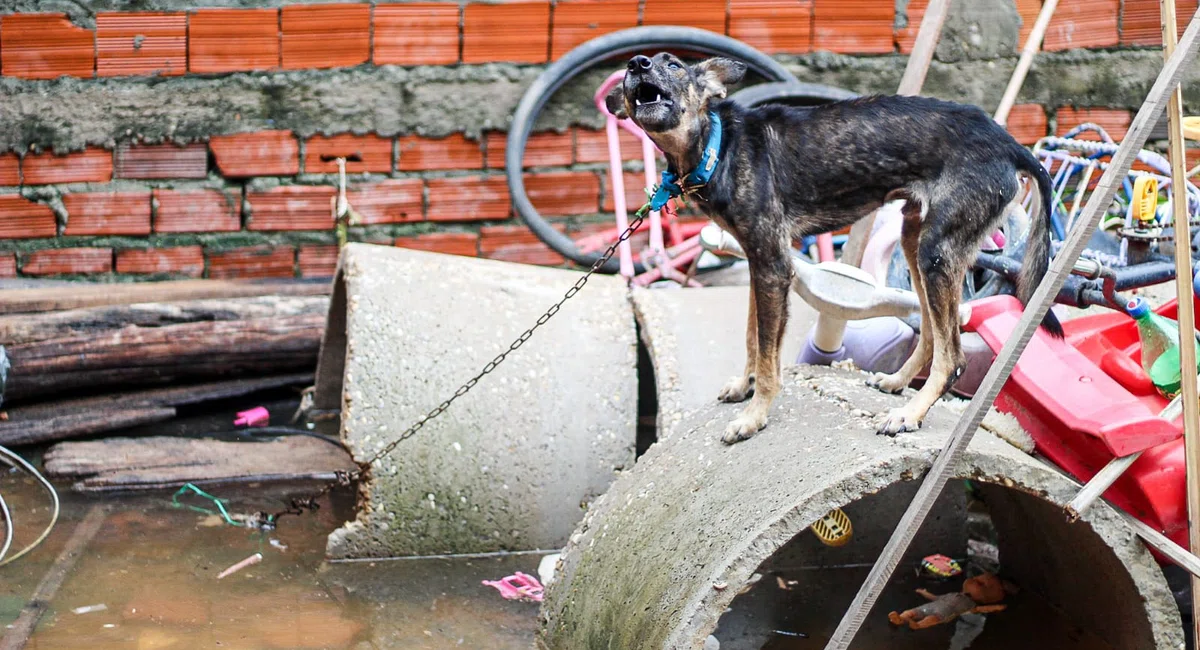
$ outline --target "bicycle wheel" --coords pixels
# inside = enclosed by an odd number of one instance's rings
[[[771,81],[800,82],[773,58],[744,43],[725,36],[696,28],[671,26],[661,27],[652,26],[628,29],[601,36],[575,48],[544,70],[525,93],[516,110],[506,143],[505,168],[511,199],[515,212],[538,237],[556,252],[580,265],[591,266],[600,258],[601,252],[580,252],[572,239],[556,230],[540,214],[528,198],[523,178],[523,162],[526,143],[536,120],[550,97],[567,82],[602,61],[625,54],[656,48],[680,50],[737,59],[747,64],[749,69]],[[600,268],[606,273],[617,273],[618,261],[613,259]],[[635,263],[635,272],[642,273],[646,268],[640,263]]]
[[[733,94],[730,99],[748,107],[774,103],[792,106],[814,106],[859,97],[857,93],[828,85],[802,82],[771,82],[746,88]]]

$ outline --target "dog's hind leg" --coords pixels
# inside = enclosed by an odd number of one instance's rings
[[[922,315],[922,326],[918,336],[918,343],[910,356],[899,370],[891,374],[877,373],[868,380],[868,385],[888,393],[899,393],[911,383],[914,378],[931,360],[933,349],[933,335],[930,328],[931,319],[918,260],[922,221],[921,216],[921,205],[917,200],[909,199],[902,208],[903,218],[901,236],[901,246],[909,268],[912,287],[920,302]]]
[[[959,332],[958,309],[961,297],[961,285],[969,262],[962,251],[972,251],[977,242],[963,242],[967,221],[950,212],[938,215],[938,219],[927,224],[919,245],[918,263],[924,291],[922,333],[923,340],[927,330],[931,336],[933,357],[929,377],[918,393],[904,406],[891,410],[878,432],[887,435],[917,430],[930,407],[949,389],[965,368],[965,357],[962,351]],[[961,232],[951,233],[952,224],[956,224]]]
[[[756,353],[754,393],[752,399],[739,416],[728,425],[722,438],[724,442],[731,444],[751,437],[766,425],[770,406],[780,389],[780,375],[779,354],[788,314],[787,309],[792,270],[790,256],[784,247],[767,255],[761,255],[765,260],[751,261],[751,273],[755,307],[757,344]]]
[[[753,394],[755,387],[755,380],[758,352],[757,316],[754,279],[751,275],[749,294],[748,317],[745,337],[746,341],[746,363],[743,375],[732,379],[724,386],[719,395],[718,399],[723,402],[740,402],[745,400]]]

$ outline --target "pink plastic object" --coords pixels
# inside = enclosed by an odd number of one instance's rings
[[[497,589],[503,598],[510,600],[524,600],[538,602],[543,601],[543,586],[536,578],[518,571],[513,575],[494,581],[482,581],[482,584]]]
[[[249,426],[253,427],[266,426],[269,421],[269,413],[266,408],[260,406],[255,408],[237,413],[237,417],[234,422],[234,426]]]

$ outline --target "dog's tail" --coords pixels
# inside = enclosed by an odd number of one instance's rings
[[[1032,153],[1023,147],[1015,145],[1019,150],[1015,162],[1020,174],[1036,185],[1029,214],[1030,226],[1023,263],[1017,286],[1017,296],[1026,306],[1048,270],[1051,256],[1051,241],[1050,232],[1053,201],[1051,180],[1046,170]],[[1062,326],[1052,311],[1047,311],[1041,326],[1049,333],[1057,338],[1064,338]]]

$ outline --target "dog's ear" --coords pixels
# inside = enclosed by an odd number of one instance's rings
[[[725,98],[727,86],[739,83],[744,77],[747,69],[745,64],[728,58],[716,57],[704,61],[695,65],[694,69],[698,78],[710,97]]]
[[[619,119],[624,119],[628,118],[628,114],[624,94],[624,89],[622,84],[617,84],[608,94],[605,99],[605,103],[607,110]]]

